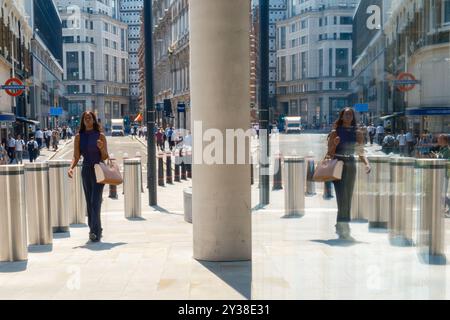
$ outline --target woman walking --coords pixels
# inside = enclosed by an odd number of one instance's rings
[[[341,180],[333,182],[336,194],[338,209],[336,232],[341,240],[355,240],[351,237],[349,224],[350,220],[351,204],[356,176],[356,154],[363,161],[366,167],[366,172],[368,175],[371,171],[370,165],[364,154],[364,138],[362,132],[358,130],[355,113],[352,108],[346,108],[340,112],[339,117],[334,126],[334,129],[331,133],[328,142],[328,150],[327,157],[343,161],[344,165]]]
[[[108,158],[107,143],[105,135],[101,131],[100,126],[94,113],[90,111],[87,111],[82,114],[81,120],[81,124],[79,132],[75,137],[73,161],[68,173],[69,177],[73,177],[74,169],[78,163],[81,156],[83,157],[82,174],[83,187],[87,204],[88,216],[88,224],[90,229],[89,238],[92,242],[99,242],[102,236],[101,217],[101,207],[104,184],[97,184],[94,166]]]

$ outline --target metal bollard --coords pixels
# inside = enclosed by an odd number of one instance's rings
[[[357,167],[354,189],[352,197],[351,208],[351,221],[358,221],[362,222],[367,221],[367,216],[366,212],[367,212],[365,204],[363,195],[365,184],[364,183],[368,176],[366,172],[364,162],[358,158],[356,162],[356,169]]]
[[[53,232],[57,233],[69,231],[69,227],[71,214],[71,209],[67,202],[69,198],[69,184],[67,172],[71,164],[71,160],[52,160],[48,161],[49,167],[49,180],[51,193],[50,194],[50,210],[52,221]]]
[[[375,229],[379,228],[383,229],[387,229],[388,224],[389,204],[389,180],[390,169],[389,158],[384,156],[376,156],[375,155],[367,157],[372,166],[372,173],[370,174],[369,185],[369,189],[367,201],[369,226],[369,229]]]
[[[407,246],[411,246],[413,243],[413,207],[414,195],[413,191],[414,183],[414,170],[415,158],[404,158],[398,157],[391,159],[390,168],[390,188],[391,186],[390,199],[389,228],[389,238],[392,245]]]
[[[445,248],[445,222],[444,218],[445,198],[445,193],[444,189],[446,176],[447,160],[439,159],[418,159],[416,162],[416,175],[419,197],[417,197],[418,206],[417,227],[418,225],[417,236],[417,245],[419,257],[426,263],[435,264],[446,264]]]
[[[187,178],[192,179],[192,153],[189,149],[186,153],[186,174]]]
[[[187,180],[187,171],[186,158],[186,154],[184,150],[182,149],[180,153],[181,153],[181,179],[183,180]]]
[[[251,163],[250,161],[251,177],[251,185],[254,185],[254,168],[253,161],[253,157],[252,155],[250,159]]]
[[[364,162],[360,161],[358,164],[357,175],[358,187],[358,191],[357,195],[358,199],[358,214],[359,220],[367,222],[369,216],[368,212],[369,212],[367,204],[368,198],[368,193],[370,174],[367,174]]]
[[[334,198],[332,190],[333,190],[333,183],[330,181],[324,183],[324,188],[323,199],[328,200],[332,199]]]
[[[23,165],[9,165],[7,166],[0,166],[0,186],[2,186],[0,194],[0,202],[2,205],[0,212],[0,262],[10,262],[27,260],[28,256],[27,239],[27,235],[25,194],[24,171]]]
[[[125,218],[138,218],[142,216],[141,209],[141,159],[125,159],[124,162],[124,196],[125,214]]]
[[[49,184],[49,170],[48,163],[27,163],[24,165],[25,173],[25,182],[26,208],[28,223],[28,239],[30,245],[45,245],[52,244],[53,240],[49,198],[50,193]]]
[[[181,175],[180,177],[181,171],[181,159],[180,154],[179,152],[175,152],[175,164],[174,181],[177,182],[181,182]]]
[[[173,184],[172,175],[172,153],[170,152],[166,152],[166,183],[169,184]]]
[[[83,187],[81,171],[82,171],[82,165],[78,164],[74,171],[74,175],[70,182],[71,188],[70,192],[71,202],[72,207],[70,211],[72,215],[71,214],[70,224],[86,224],[87,208],[86,200]]]
[[[304,216],[305,212],[305,159],[302,157],[289,156],[284,158],[285,188],[285,218],[298,217]]]
[[[273,184],[273,190],[281,190],[283,189],[282,178],[282,158],[281,154],[277,154],[275,157],[274,162],[275,160],[276,164],[274,167]],[[278,168],[279,169],[275,171],[276,168]]]
[[[315,183],[313,179],[315,170],[315,163],[314,158],[309,157],[306,161],[307,175],[306,189],[306,193],[308,196],[312,196],[316,195],[315,187]]]
[[[158,156],[158,185],[163,187],[165,186],[164,175],[164,153],[160,152],[159,151],[157,158]]]
[[[192,187],[191,187],[184,189],[184,193],[183,191],[184,197],[184,220],[189,223],[192,223]]]

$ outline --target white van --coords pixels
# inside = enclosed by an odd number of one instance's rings
[[[114,136],[124,136],[125,134],[124,120],[122,119],[112,119],[111,122],[111,135]]]
[[[294,131],[300,133],[302,130],[301,117],[285,117],[285,133],[288,133]]]

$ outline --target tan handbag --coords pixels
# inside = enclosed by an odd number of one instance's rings
[[[96,177],[97,183],[101,184],[117,186],[123,183],[123,179],[119,167],[116,163],[111,160],[107,160],[107,163],[100,162],[99,164],[95,164],[94,168]]]
[[[342,179],[342,174],[343,170],[344,162],[336,159],[330,159],[326,158],[320,162],[315,171],[313,178],[314,181],[319,182],[324,182],[337,181]]]

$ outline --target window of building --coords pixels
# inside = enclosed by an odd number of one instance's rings
[[[343,25],[349,25],[353,24],[353,20],[352,17],[340,17],[340,24]]]
[[[95,80],[95,56],[94,52],[90,52],[90,76],[91,74],[90,78],[93,80]]]
[[[320,49],[319,52],[319,75],[320,77],[323,76],[323,69],[324,65],[323,56],[323,49]],[[320,90],[322,90],[321,88]]]
[[[78,94],[80,91],[79,85],[68,85],[66,86],[67,90],[67,94]]]
[[[345,77],[349,76],[349,49],[345,48],[339,48],[341,49],[336,49],[336,76],[339,77]]]
[[[83,50],[81,53],[82,70],[82,79],[84,80],[86,79],[85,64],[85,53]]]
[[[280,41],[279,48],[282,49],[286,49],[286,28],[284,27],[280,27]]]
[[[66,62],[67,76],[67,80],[79,80],[79,56],[78,52],[66,52]]]
[[[119,81],[118,80],[118,70],[117,57],[113,57],[113,77],[115,82]]]
[[[335,84],[336,90],[348,90],[349,88],[349,83],[347,82],[336,82]]]
[[[341,33],[340,35],[340,39],[343,40],[352,40],[352,33]]]
[[[105,81],[110,81],[110,74],[109,70],[110,66],[109,61],[109,55],[105,54],[104,58],[105,60],[104,65],[104,69]]]
[[[296,80],[297,78],[297,55],[293,54],[295,55],[291,55],[291,80]]]
[[[444,13],[444,17],[443,20],[445,24],[450,24],[450,0],[445,0],[444,4],[444,10],[443,8]]]
[[[307,52],[302,52],[301,55],[301,61],[302,75],[302,79],[306,79],[308,75],[308,59]]]
[[[286,81],[286,57],[281,57],[280,60],[280,81]]]

